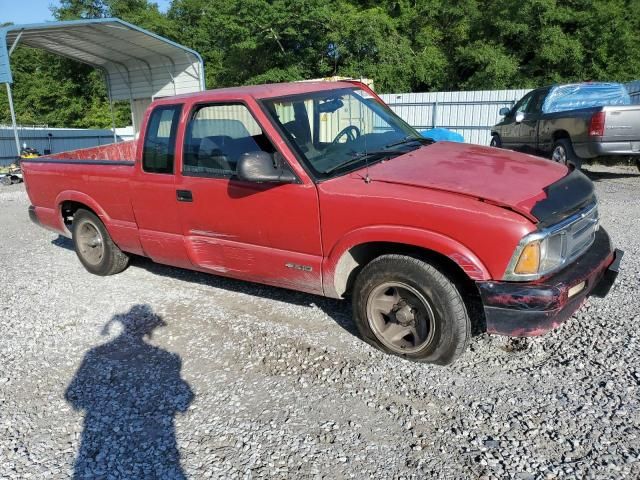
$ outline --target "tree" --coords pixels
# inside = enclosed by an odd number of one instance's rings
[[[640,0],[406,0],[174,0],[165,14],[150,0],[62,0],[54,12],[56,19],[119,17],[198,51],[205,59],[207,88],[257,83],[290,81],[338,75],[373,78],[378,91],[385,92],[533,87],[546,84],[587,80],[629,81],[640,77],[640,51],[637,47],[637,33],[640,29]],[[14,56],[16,102],[22,121],[60,126],[108,126],[110,119],[104,85],[99,75],[85,66],[27,49],[18,49]],[[118,106],[118,125],[129,123],[128,107]],[[0,101],[0,112],[5,120],[8,116],[6,102]]]

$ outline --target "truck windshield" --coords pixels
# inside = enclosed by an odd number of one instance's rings
[[[263,104],[274,122],[279,125],[291,144],[316,178],[323,179],[342,174],[362,167],[366,164],[397,156],[432,142],[423,137],[388,108],[362,89],[339,89],[264,100]]]

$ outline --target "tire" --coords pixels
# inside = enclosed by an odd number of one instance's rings
[[[113,242],[101,220],[93,213],[84,209],[80,209],[74,214],[72,228],[72,237],[76,254],[86,270],[93,274],[101,276],[113,275],[121,272],[128,266],[129,256],[120,250]]]
[[[502,143],[500,138],[499,135],[495,134],[493,134],[492,137],[490,144],[490,146],[496,148],[500,148],[502,147]]]
[[[403,255],[392,254],[378,257],[365,266],[357,277],[353,292],[353,311],[355,323],[363,339],[382,351],[415,361],[445,365],[454,362],[467,348],[471,333],[471,323],[463,300],[457,288],[448,278],[433,266],[419,259]]]
[[[13,184],[12,178],[8,175],[3,177],[2,178],[0,181],[1,184],[5,186],[9,186]]]
[[[557,140],[554,144],[551,156],[551,159],[557,162],[568,166],[568,165],[572,164],[579,170],[581,166],[581,161],[574,151],[570,139],[566,138],[562,138]]]

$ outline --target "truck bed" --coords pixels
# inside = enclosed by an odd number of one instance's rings
[[[60,153],[22,161],[22,168],[28,192],[35,212],[42,225],[64,235],[70,235],[63,219],[63,213],[56,207],[64,202],[78,202],[92,207],[105,224],[116,227],[113,233],[117,238],[119,227],[136,226],[129,195],[130,181],[134,173],[136,142],[132,141]]]
[[[75,150],[48,155],[39,158],[43,159],[72,160],[78,160],[83,161],[90,160],[94,160],[134,161],[138,143],[134,140],[129,141]]]

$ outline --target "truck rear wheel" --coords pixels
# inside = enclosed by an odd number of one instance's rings
[[[470,338],[471,324],[463,299],[454,284],[443,274],[433,266],[417,258],[395,254],[380,256],[365,266],[356,279],[353,295],[354,320],[363,339],[383,351],[412,360],[443,365],[450,364],[466,350]]]
[[[93,213],[84,209],[80,209],[74,214],[72,228],[72,236],[76,254],[83,265],[90,273],[102,276],[112,275],[123,271],[128,265],[129,257],[113,243],[102,221]]]
[[[566,138],[560,138],[554,144],[552,152],[551,159],[559,163],[567,165],[572,164],[578,169],[581,167],[581,162],[579,157],[575,153],[572,146],[570,139]]]

